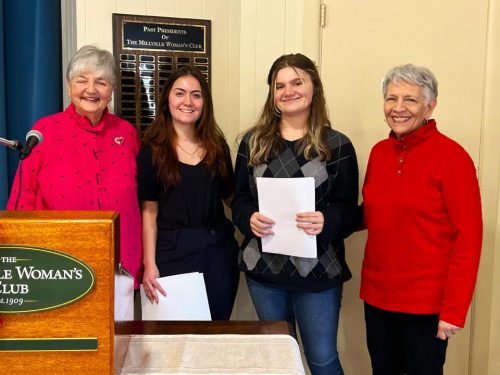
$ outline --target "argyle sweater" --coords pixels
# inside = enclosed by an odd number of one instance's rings
[[[287,141],[282,138],[283,150],[277,157],[255,167],[248,166],[250,132],[243,137],[239,147],[235,169],[235,195],[232,206],[233,221],[245,237],[239,253],[239,267],[250,277],[269,286],[287,290],[312,292],[319,291],[334,287],[351,278],[351,274],[345,261],[345,253],[343,239],[350,235],[358,225],[359,213],[357,204],[358,200],[358,171],[356,155],[352,144],[346,136],[328,127],[327,142],[331,155],[330,161],[322,161],[318,156],[308,161],[302,153],[297,152],[297,141]],[[256,184],[256,177],[287,178],[313,177],[315,181],[315,198],[316,210],[323,212],[325,223],[322,231],[317,237],[317,258],[306,258],[261,252],[261,239],[255,237],[250,228],[250,218],[254,212],[258,212],[258,200]]]

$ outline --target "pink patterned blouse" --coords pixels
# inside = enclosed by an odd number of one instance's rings
[[[140,144],[137,133],[131,124],[105,111],[100,122],[95,127],[85,118],[79,115],[71,103],[65,111],[45,117],[36,122],[33,128],[41,132],[43,136],[43,142],[34,148],[32,154],[24,160],[18,169],[7,205],[7,209],[28,210],[112,210],[120,212],[121,261],[124,268],[134,275],[136,289],[141,279],[142,258],[141,221],[137,193],[136,168],[136,157],[140,148]],[[19,187],[20,171],[22,167],[21,189]]]

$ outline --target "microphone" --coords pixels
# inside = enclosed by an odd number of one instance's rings
[[[20,151],[19,156],[19,160],[23,160],[29,156],[32,151],[33,148],[40,143],[42,143],[43,139],[42,133],[36,130],[30,130],[26,135],[26,142],[25,144]]]

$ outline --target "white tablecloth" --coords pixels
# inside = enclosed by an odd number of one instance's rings
[[[299,347],[295,339],[287,335],[244,335],[225,334],[221,335],[133,335],[115,336],[115,374],[301,374],[305,374]]]

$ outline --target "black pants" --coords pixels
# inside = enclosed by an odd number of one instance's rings
[[[199,272],[203,273],[212,320],[226,320],[230,318],[236,295],[239,279],[239,271],[237,263],[238,247],[233,235],[232,227],[220,230],[198,229],[159,230],[157,241],[156,261],[161,277],[192,272]]]
[[[426,315],[422,314],[412,314],[393,312],[380,309],[365,303],[365,315],[367,342],[372,364],[373,375],[442,375],[447,346],[447,342],[436,337],[437,333],[439,318],[437,314]]]

